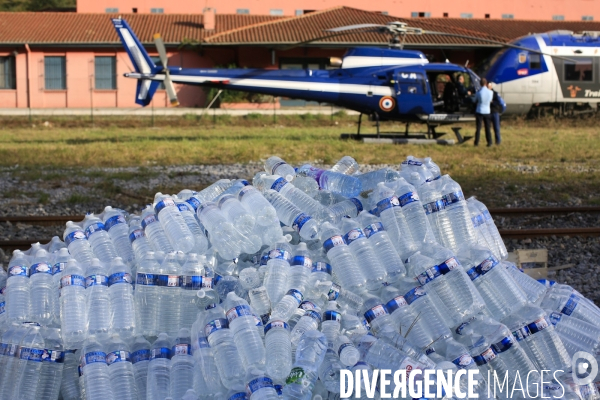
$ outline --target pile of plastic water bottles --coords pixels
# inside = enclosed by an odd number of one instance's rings
[[[157,193],[153,203],[135,215],[107,206],[101,214],[88,214],[82,222],[67,222],[63,238],[14,252],[6,272],[0,278],[0,399],[186,399],[338,399],[342,369],[371,375],[375,369],[456,371],[474,369],[479,379],[474,391],[487,400],[488,370],[507,377],[509,388],[520,385],[541,397],[599,399],[595,382],[582,384],[573,377],[571,357],[579,351],[600,355],[600,309],[569,286],[535,281],[507,260],[507,251],[486,206],[474,198],[466,199],[459,184],[429,159],[406,158],[397,170],[386,168],[362,174],[355,160],[346,156],[327,171],[307,164],[295,169],[280,158],[271,157],[253,180],[220,180],[200,191],[183,190],[175,196]]]

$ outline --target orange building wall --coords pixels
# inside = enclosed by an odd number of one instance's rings
[[[150,13],[152,8],[163,8],[164,13],[200,14],[205,7],[215,8],[218,14],[234,14],[239,9],[248,9],[251,15],[269,15],[272,10],[282,10],[283,15],[294,16],[297,10],[319,10],[339,6],[347,6],[375,12],[386,12],[390,15],[401,17],[411,17],[411,12],[429,12],[431,17],[443,17],[446,12],[450,18],[460,18],[462,13],[471,13],[474,18],[485,18],[486,13],[493,19],[500,19],[503,14],[513,14],[515,19],[552,20],[553,15],[563,15],[566,20],[581,20],[583,16],[593,16],[596,20],[600,19],[600,1],[592,0],[529,0],[525,1],[511,0],[498,1],[460,0],[451,2],[440,0],[422,0],[417,2],[410,0],[380,0],[372,3],[360,0],[236,0],[227,1],[207,0],[201,2],[194,0],[169,1],[165,0],[77,0],[77,13],[105,13],[107,8],[118,8],[119,12],[128,13],[137,8],[137,13]]]

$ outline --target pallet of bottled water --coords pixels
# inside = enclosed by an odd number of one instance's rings
[[[460,186],[430,159],[406,158],[397,169],[387,168],[361,173],[357,162],[347,155],[328,170],[306,165],[294,168],[278,157],[270,157],[251,182],[243,179],[218,181],[200,191],[183,190],[175,195],[157,193],[153,202],[136,215],[108,206],[99,214],[88,213],[83,221],[68,221],[62,238],[13,253],[7,271],[0,275],[0,399],[109,399],[154,400],[238,399],[439,398],[535,398],[598,399],[597,358],[600,354],[600,309],[571,287],[549,281],[537,282],[506,260],[508,253],[486,206],[473,197],[466,198]],[[429,396],[411,391],[415,382],[428,387]],[[444,384],[444,378],[454,378],[453,385]]]

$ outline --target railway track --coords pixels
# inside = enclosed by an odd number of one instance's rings
[[[600,236],[600,226],[596,227],[566,228],[524,229],[501,229],[500,234],[505,238],[512,238],[516,239],[523,238],[545,237],[556,236]],[[490,208],[489,211],[493,216],[506,215],[525,215],[529,216],[538,215],[554,215],[578,213],[600,213],[600,206],[584,206],[580,207],[548,207],[526,208]],[[23,224],[39,226],[54,226],[63,225],[68,221],[82,221],[85,215],[71,215],[69,216],[0,216],[0,223]],[[40,242],[41,244],[50,242],[51,238],[35,238],[24,240],[8,240],[0,241],[0,248],[5,250],[26,249],[33,243]]]

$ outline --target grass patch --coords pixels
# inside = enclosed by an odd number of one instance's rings
[[[45,192],[41,192],[38,196],[38,203],[42,204],[46,204],[48,203],[50,199],[50,195],[49,194]]]
[[[73,193],[66,199],[66,203],[73,205],[83,204],[88,203],[92,199],[88,196],[77,193]]]

